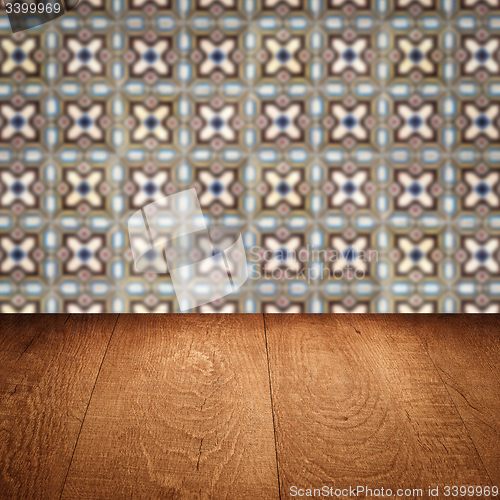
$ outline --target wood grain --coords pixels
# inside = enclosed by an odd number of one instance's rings
[[[422,488],[426,499],[428,486],[500,484],[500,376],[500,330],[498,317],[478,315],[265,315],[265,321],[258,315],[123,315],[116,324],[117,315],[0,315],[0,499],[107,499],[269,499],[290,498],[290,486],[343,488],[349,486]]]
[[[320,488],[324,485],[335,488],[364,485],[374,488],[423,488],[426,499],[428,485],[491,485],[490,479],[460,418],[409,317],[397,315],[265,315],[276,431],[278,463],[282,498],[288,498],[291,487]]]
[[[278,499],[278,484],[265,342],[262,315],[175,315],[124,315],[120,318],[97,383],[68,477],[62,498],[84,500],[133,499],[263,499]]]
[[[472,315],[468,316],[456,315],[438,315],[428,322],[419,317],[416,326],[441,377],[463,420],[493,483],[500,486],[500,326],[500,322],[497,315]]]
[[[21,314],[0,314],[0,367],[10,366],[10,363],[18,359],[37,335],[41,333],[43,329],[57,318],[60,320],[65,321],[69,315],[68,314],[57,316],[51,315]]]
[[[0,378],[0,497],[7,499],[42,499],[53,500],[59,498],[95,380],[117,317],[116,315],[84,315],[80,316],[56,315],[21,316],[2,318],[2,328],[0,334],[2,350],[2,368]]]

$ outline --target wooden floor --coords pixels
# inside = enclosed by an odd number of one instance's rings
[[[0,319],[0,499],[94,500],[127,499],[212,499],[216,500],[297,498],[324,488],[344,499],[348,488],[392,489],[393,495],[382,498],[446,498],[444,486],[500,486],[500,319],[496,316],[467,315],[4,315]],[[423,496],[411,492],[396,497],[397,489],[423,489]],[[428,486],[439,487],[438,496],[428,496]],[[474,498],[499,498],[479,492]],[[356,498],[372,498],[360,490]]]

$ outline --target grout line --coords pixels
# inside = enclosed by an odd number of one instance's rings
[[[75,444],[68,468],[60,493],[59,500],[61,500],[69,473],[74,457],[78,443],[84,423],[90,404],[97,382],[101,370],[113,336],[120,315],[119,313],[112,331],[107,345],[96,377],[94,383],[81,424]]]
[[[268,370],[269,385],[271,405],[272,416],[273,424],[274,442],[275,446],[276,462],[277,473],[278,487],[279,498],[281,499],[280,479],[279,474],[279,467],[277,446],[276,431],[275,425],[274,410],[271,379],[270,372],[270,367],[268,347],[265,314],[262,314],[263,318],[264,326],[265,341],[266,345],[266,351]]]
[[[466,424],[462,417],[462,416],[456,405],[454,400],[449,390],[447,385],[444,381],[440,373],[438,368],[435,363],[430,354],[427,341],[424,342],[420,334],[418,334],[420,341],[424,344],[423,346],[432,364],[450,399],[452,404],[456,411],[472,444],[476,452],[480,462],[484,469],[486,474],[490,481],[490,485],[494,484],[488,470],[483,461],[481,455],[478,450],[475,443],[470,434]]]

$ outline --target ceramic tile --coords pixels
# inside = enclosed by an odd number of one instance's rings
[[[198,311],[271,312],[500,312],[500,0],[389,0],[241,0],[198,1],[84,0],[70,13],[39,27],[12,35],[6,15],[0,17],[0,311],[177,312],[179,308],[169,275],[143,274],[134,269],[126,222],[140,208],[165,196],[195,187],[208,224],[237,228],[243,235],[251,277],[238,293],[200,307]]]

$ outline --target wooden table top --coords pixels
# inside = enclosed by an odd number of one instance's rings
[[[324,493],[345,495],[348,488],[391,489],[395,498],[446,498],[445,486],[480,486],[485,488],[473,498],[498,498],[491,488],[500,486],[500,319],[495,315],[117,315],[4,315],[0,316],[0,499],[96,500],[125,499],[281,499]],[[438,488],[438,497],[429,495],[429,487]],[[397,497],[397,489],[413,490]],[[356,498],[370,498],[365,489]]]

